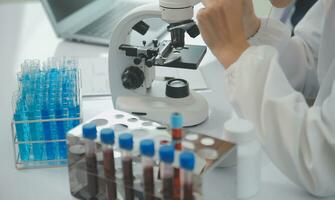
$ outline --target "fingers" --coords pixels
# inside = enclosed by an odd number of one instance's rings
[[[208,7],[210,4],[211,0],[202,0],[203,5],[206,7]]]
[[[214,6],[220,4],[224,2],[226,0],[202,0],[203,5],[206,7]]]
[[[292,3],[294,1],[292,0],[270,0],[273,6],[280,8],[282,8],[286,7]]]
[[[244,3],[244,7],[243,5],[244,9],[243,9],[244,11],[244,16],[248,18],[249,17],[255,15],[253,1],[251,0],[245,0]]]
[[[200,31],[203,35],[204,32],[208,37],[212,37],[214,38],[217,36],[212,36],[212,35],[217,33],[215,32],[221,28],[222,29],[223,24],[226,25],[225,20],[224,11],[220,9],[217,7],[213,7],[211,8],[204,8],[200,10],[199,11],[197,15],[198,24]]]
[[[206,13],[206,9],[205,8],[201,8],[198,12],[196,18],[197,16],[197,20],[199,23],[203,22],[204,17]]]
[[[214,24],[217,23],[217,19],[222,17],[218,16],[218,13],[223,14],[222,12],[219,12],[215,10],[206,8],[201,8],[203,9],[200,9],[197,15],[197,19],[200,26],[207,26],[211,27],[216,25]]]

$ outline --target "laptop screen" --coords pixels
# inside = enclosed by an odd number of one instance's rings
[[[52,11],[54,16],[55,16],[56,22],[59,22],[73,13],[84,7],[89,4],[97,0],[48,0],[48,2]]]

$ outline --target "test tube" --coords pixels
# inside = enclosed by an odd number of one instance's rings
[[[169,144],[170,142],[167,140],[164,140],[160,141],[160,146]],[[160,168],[160,163],[159,166],[157,178],[159,180],[161,180],[160,173],[161,169]]]
[[[147,139],[149,140],[145,140],[141,141],[140,145],[140,149],[142,157],[143,174],[144,192],[144,199],[147,200],[154,200],[155,195],[154,182],[154,167],[153,169],[154,163],[154,159],[153,159],[155,152],[154,142],[155,141]]]
[[[172,139],[174,144],[175,149],[179,151],[182,150],[182,145],[183,129],[183,118],[181,114],[177,113],[173,113],[170,120],[171,130]]]
[[[101,130],[100,134],[101,140],[103,144],[103,150],[104,166],[104,170],[105,176],[107,180],[106,182],[107,200],[116,200],[117,198],[117,194],[115,178],[115,171],[114,150],[113,150],[115,138],[114,130],[108,128]]]
[[[56,112],[57,110],[55,94],[54,90],[57,90],[54,86],[54,82],[58,82],[51,77],[51,74],[49,70],[49,66],[47,66],[44,62],[43,64],[43,78],[45,83],[43,86],[43,109],[42,111],[43,119],[52,120],[49,122],[45,122],[43,123],[45,132],[45,139],[50,142],[46,142],[46,147],[47,159],[50,160],[56,160],[61,159],[59,153],[59,143],[57,142],[51,142],[49,141],[57,140],[59,139],[58,134],[58,122],[53,121],[57,118],[58,113]]]
[[[192,200],[194,199],[193,194],[193,182],[192,180],[193,172],[195,164],[195,157],[193,153],[191,152],[185,151],[180,154],[180,166],[182,170],[181,172],[182,176],[182,200]]]
[[[57,146],[56,142],[50,142],[58,139],[57,134],[57,127],[56,122],[52,121],[48,122],[44,122],[43,124],[43,128],[45,133],[45,140],[47,141],[46,146],[46,151],[47,159],[50,160],[54,160],[59,158],[58,151],[58,144]],[[55,120],[56,117],[55,110],[53,109],[44,108],[42,111],[42,116],[44,120]]]
[[[62,108],[60,109],[56,109],[56,118],[58,119],[62,119],[62,121],[56,121],[58,133],[57,131],[58,136],[57,136],[59,140],[65,140],[67,132],[70,130],[69,123],[69,119],[68,121],[69,115],[69,110],[66,108]],[[62,142],[58,142],[58,146],[59,154],[60,159],[67,159],[67,146],[65,141],[60,141]]]
[[[183,118],[181,114],[177,113],[173,113],[170,120],[171,130],[172,139],[174,146],[175,150],[180,151],[182,150],[182,145],[183,129]],[[181,193],[181,186],[180,173],[180,169],[178,168],[174,168],[174,183],[175,191],[174,189],[175,195],[176,199],[180,199]]]
[[[28,161],[30,156],[30,147],[31,145],[27,143],[25,143],[29,141],[29,125],[25,123],[21,123],[19,124],[15,124],[16,130],[16,136],[19,142],[24,142],[21,144],[19,144],[19,150],[20,160],[23,161]],[[17,110],[14,115],[14,121],[18,122],[20,121],[24,121],[28,120],[28,118],[25,113],[26,112],[22,111]]]
[[[125,133],[126,134],[121,134],[119,137],[119,145],[122,151],[121,152],[122,162],[123,176],[125,191],[125,200],[132,200],[134,199],[133,182],[133,176],[132,159],[132,155],[131,151],[133,150],[133,137],[131,134]]]
[[[32,150],[35,162],[36,161],[40,161],[45,159],[45,154],[44,156],[45,150],[45,146],[44,139],[45,141],[43,126],[41,122],[39,121],[42,119],[41,110],[37,109],[38,110],[32,109],[33,110],[29,112],[29,120],[36,121],[31,123],[30,124],[30,133],[31,139],[34,143],[32,145]]]
[[[37,70],[37,62],[30,60],[26,60],[22,69],[24,74],[22,82],[22,94],[21,92],[22,103],[26,106],[24,106],[28,116],[28,120],[36,122],[29,123],[30,135],[29,139],[33,142],[32,146],[33,160],[40,161],[44,159],[44,150],[45,144],[43,143],[44,139],[44,136],[42,123],[38,121],[42,119],[41,111],[41,107],[40,89],[42,86],[40,82],[40,77]]]
[[[174,199],[174,185],[173,179],[174,171],[173,164],[172,166],[174,159],[174,147],[170,145],[163,145],[165,146],[161,146],[159,151],[161,163],[160,164],[160,170],[162,182],[162,194],[163,200],[170,200]]]
[[[98,192],[98,187],[97,168],[96,147],[95,141],[94,141],[97,137],[97,132],[96,125],[92,123],[90,123],[83,126],[83,136],[85,139],[85,153],[86,161],[87,181],[87,190],[91,198],[95,198],[97,196]]]

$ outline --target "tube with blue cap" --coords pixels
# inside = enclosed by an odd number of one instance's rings
[[[97,167],[96,146],[96,144],[94,140],[97,138],[97,132],[96,125],[92,123],[88,123],[90,124],[85,124],[83,127],[83,136],[85,139],[85,153],[86,161],[87,181],[87,190],[91,198],[95,199],[98,193],[98,188]]]
[[[177,113],[173,113],[170,120],[171,132],[173,142],[175,150],[180,151],[182,151],[182,147],[183,127],[183,117],[181,114]],[[174,189],[175,195],[176,199],[180,199],[181,193],[180,171],[180,169],[176,168],[174,168],[174,169],[174,185],[175,191]]]
[[[104,170],[105,176],[107,180],[106,182],[107,200],[116,200],[117,198],[117,194],[115,178],[115,171],[114,148],[115,137],[114,130],[109,128],[105,128],[107,129],[102,129],[100,133],[101,142],[103,143],[103,150],[104,166]]]
[[[182,144],[181,142],[183,134],[183,118],[181,114],[177,113],[173,113],[171,116],[170,121],[171,130],[172,140],[173,140],[175,149],[180,151],[181,149],[182,151]]]
[[[133,174],[132,157],[133,143],[133,137],[132,135],[128,133],[124,133],[119,136],[119,146],[121,149],[122,166],[123,172],[123,178],[125,190],[125,200],[132,200],[134,199],[133,182],[134,181]]]
[[[174,180],[173,182],[174,174],[174,170],[173,166],[174,158],[174,147],[171,145],[165,145],[160,148],[159,153],[161,162],[160,165],[161,172],[160,176],[162,180],[162,192],[163,200],[169,200],[174,199]]]
[[[193,172],[195,165],[195,157],[193,153],[188,151],[185,151],[181,153],[179,159],[180,157],[179,163],[180,161],[180,168],[183,170],[181,171],[182,177],[181,181],[182,183],[182,200],[192,200],[194,199],[193,194],[193,182],[192,180]]]
[[[140,149],[142,157],[143,174],[144,192],[144,199],[147,200],[153,200],[155,199],[154,195],[155,191],[154,187],[154,167],[153,169],[154,163],[154,157],[153,159],[155,152],[155,145],[153,140],[148,139],[146,140],[142,140],[140,144]]]

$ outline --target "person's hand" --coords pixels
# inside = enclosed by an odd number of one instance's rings
[[[273,6],[277,7],[278,8],[283,8],[287,6],[293,2],[293,0],[270,0]]]
[[[243,52],[250,46],[247,41],[247,36],[244,25],[246,22],[244,21],[245,11],[249,11],[251,10],[246,10],[246,6],[252,4],[251,0],[202,0],[205,7],[199,11],[197,16],[199,28],[202,36],[205,42],[214,54],[223,65],[227,68],[238,59]]]
[[[257,33],[259,29],[261,24],[261,20],[256,16],[253,3],[253,0],[244,0],[244,1],[243,20],[246,37],[247,38],[249,38],[253,36]]]

